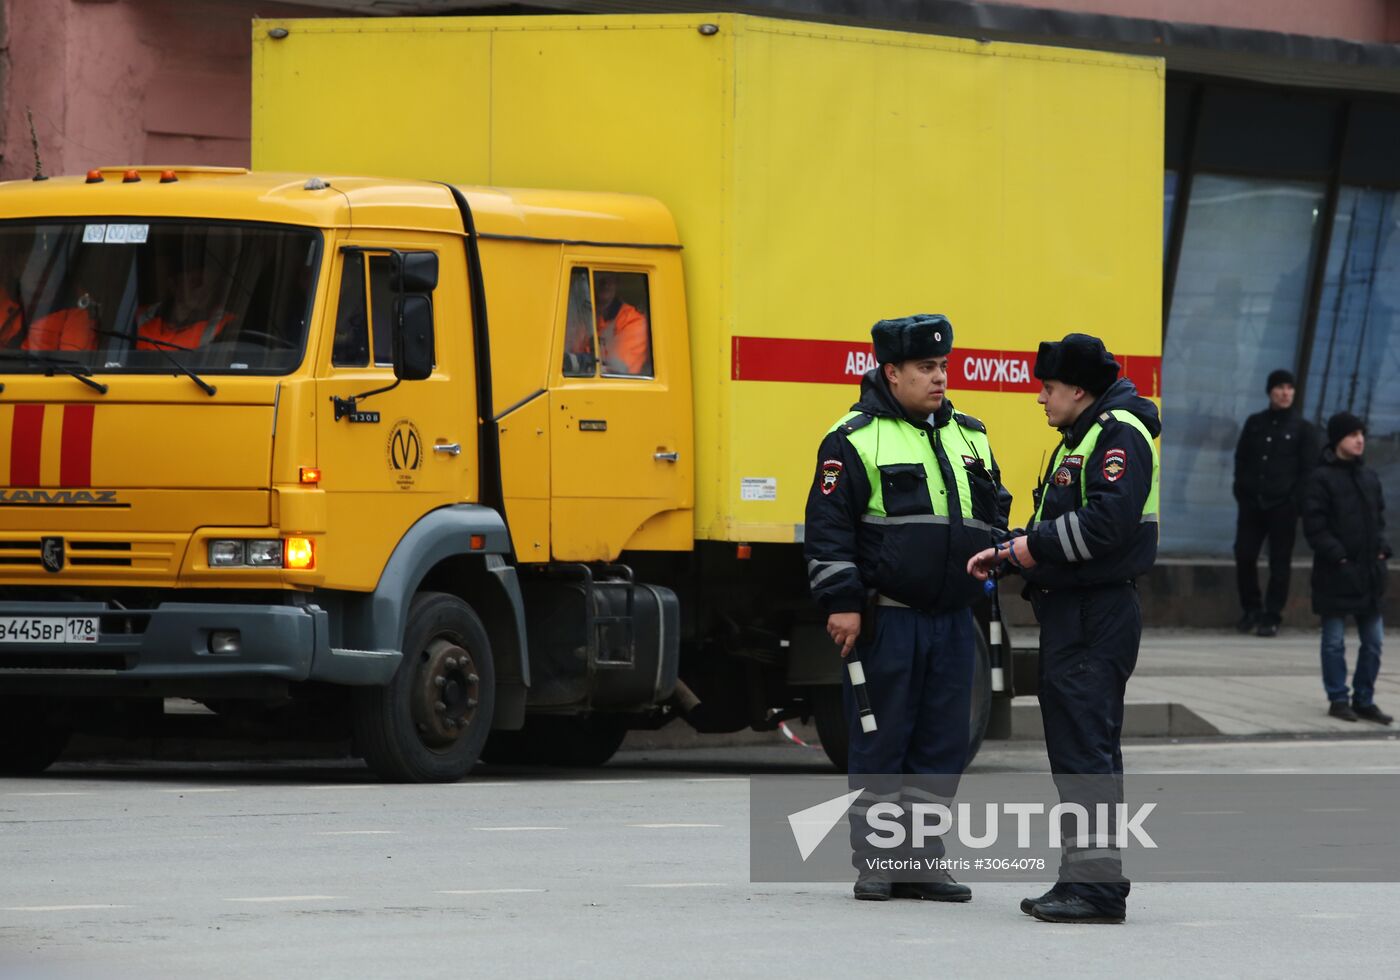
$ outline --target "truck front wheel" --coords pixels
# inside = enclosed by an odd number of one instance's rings
[[[355,690],[352,713],[356,745],[371,769],[386,780],[401,782],[451,782],[466,776],[475,764],[491,728],[494,705],[494,672],[489,640],[481,621],[464,601],[446,593],[424,592],[415,596],[410,605],[401,664],[388,686]]]

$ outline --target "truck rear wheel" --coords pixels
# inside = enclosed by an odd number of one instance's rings
[[[462,599],[444,593],[424,592],[415,596],[410,605],[401,664],[389,685],[355,690],[352,715],[356,745],[371,769],[386,780],[401,782],[451,782],[466,776],[477,761],[491,727],[494,704],[494,670],[489,640],[480,619]]]
[[[822,747],[833,764],[843,773],[848,769],[849,725],[842,702],[842,688],[838,685],[827,685],[811,689],[812,712]],[[990,716],[992,698],[989,649],[983,632],[979,627],[976,631],[967,764],[971,763],[978,753],[986,733]]]
[[[69,727],[51,718],[48,705],[43,703],[31,703],[16,699],[0,700],[0,776],[27,776],[42,773],[59,758],[67,744],[71,731]]]

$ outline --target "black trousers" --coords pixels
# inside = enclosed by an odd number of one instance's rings
[[[1261,610],[1274,622],[1278,622],[1287,599],[1290,580],[1290,566],[1297,528],[1297,510],[1295,504],[1289,502],[1268,510],[1245,504],[1239,505],[1235,550],[1238,592],[1243,610],[1257,612]],[[1257,562],[1264,540],[1268,539],[1269,563],[1269,576],[1266,594],[1262,603],[1257,571]]]
[[[945,855],[942,837],[925,838],[922,846],[914,846],[910,818],[914,804],[950,803],[968,757],[976,624],[970,610],[933,614],[906,608],[879,607],[872,639],[858,647],[867,690],[878,727],[874,733],[862,731],[848,675],[843,670],[843,696],[850,727],[848,786],[864,793],[851,809],[850,828],[854,866],[863,871],[872,857],[935,859]],[[870,807],[881,803],[896,804],[902,815],[896,819],[905,832],[905,848],[885,848],[872,843],[869,835],[877,830],[867,818]],[[894,874],[896,880],[920,880],[917,873]]]
[[[1118,806],[1123,801],[1121,738],[1126,684],[1136,664],[1141,634],[1141,608],[1135,586],[1125,583],[1100,588],[1046,592],[1030,590],[1040,629],[1040,704],[1050,766],[1062,804],[1078,804],[1087,816],[1061,821],[1062,850],[1057,889],[1079,895],[1107,913],[1123,912],[1130,887],[1116,843]],[[1101,804],[1107,804],[1107,825],[1098,820]]]

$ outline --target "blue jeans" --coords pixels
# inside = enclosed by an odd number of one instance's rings
[[[1380,666],[1383,631],[1381,614],[1377,611],[1355,615],[1361,642],[1352,682],[1351,700],[1357,707],[1373,705],[1374,685]],[[1344,638],[1345,616],[1323,616],[1322,621],[1321,654],[1322,679],[1329,701],[1345,703],[1348,699]]]

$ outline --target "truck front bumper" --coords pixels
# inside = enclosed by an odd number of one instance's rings
[[[110,678],[116,682],[161,682],[263,679],[290,682],[316,681],[353,686],[383,685],[392,678],[401,655],[396,651],[337,650],[330,646],[329,616],[316,605],[237,604],[166,602],[146,610],[115,609],[101,602],[0,602],[0,618],[31,619],[90,617],[100,621],[97,643],[0,641],[0,689],[8,678]]]

